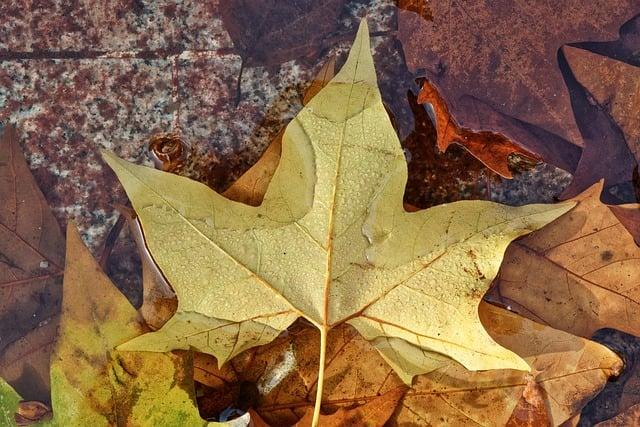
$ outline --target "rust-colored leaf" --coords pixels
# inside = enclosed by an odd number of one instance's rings
[[[616,217],[632,236],[637,245],[640,246],[640,204],[630,204],[626,205],[613,205],[608,207]]]
[[[592,187],[574,199],[580,203],[574,210],[538,231],[511,244],[507,250],[496,284],[490,297],[537,321],[588,338],[598,329],[607,327],[614,328],[636,335],[640,335],[640,268],[640,249],[608,206],[599,201],[602,183]]]
[[[513,178],[509,166],[509,156],[516,154],[528,158],[532,161],[540,161],[539,157],[515,143],[501,134],[489,131],[475,131],[459,126],[435,86],[428,81],[425,81],[418,96],[418,103],[430,103],[435,111],[435,117],[437,132],[437,146],[441,152],[446,151],[450,144],[456,143],[464,147],[493,171],[506,178]]]
[[[543,388],[534,380],[533,376],[526,377],[527,383],[522,393],[522,395],[506,424],[507,427],[542,427],[551,425],[546,405]]]
[[[48,400],[48,375],[40,375],[48,370],[50,346],[42,343],[52,340],[55,327],[46,328],[36,333],[37,337],[32,343],[27,334],[42,324],[56,322],[56,316],[60,309],[62,272],[64,264],[64,240],[59,227],[33,177],[26,163],[17,140],[19,134],[14,127],[6,125],[0,143],[0,358],[0,376],[5,377],[26,399]],[[11,346],[11,357],[5,354]],[[42,334],[47,334],[48,338],[43,339]]]
[[[406,387],[401,386],[391,390],[362,405],[351,408],[346,408],[342,407],[333,413],[327,415],[321,414],[319,424],[328,427],[361,426],[372,427],[382,427],[389,419],[392,415],[406,391]],[[306,427],[311,425],[313,414],[313,408],[308,408],[303,417],[296,423],[295,427]]]
[[[559,166],[558,159],[576,152],[571,143],[583,146],[583,140],[575,121],[570,100],[557,59],[558,49],[567,43],[615,39],[620,25],[638,13],[636,1],[605,2],[601,1],[586,8],[581,0],[570,0],[563,2],[561,7],[552,2],[499,2],[484,0],[472,2],[428,2],[429,12],[421,15],[408,10],[398,10],[398,37],[402,44],[409,69],[413,72],[426,71],[427,76],[441,91],[442,96],[449,101],[452,114],[463,126],[467,126],[475,113],[460,104],[465,95],[477,98],[491,107],[528,125],[534,125],[559,136],[558,141],[545,141],[546,144],[556,144],[543,153],[530,146],[525,146],[543,157],[546,162]],[[517,140],[511,129],[498,127],[493,130],[523,145],[525,141]]]

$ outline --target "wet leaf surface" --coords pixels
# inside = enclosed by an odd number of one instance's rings
[[[615,39],[620,26],[639,12],[636,3],[631,0],[614,3],[601,1],[586,8],[580,0],[572,0],[559,7],[554,3],[510,3],[486,1],[466,2],[436,2],[429,5],[429,13],[420,14],[402,9],[398,16],[398,37],[402,43],[409,69],[415,72],[424,69],[430,79],[441,89],[443,97],[448,100],[453,114],[463,126],[467,126],[467,116],[474,112],[460,106],[460,100],[465,96],[471,96],[512,117],[557,135],[568,143],[583,145],[583,140],[574,119],[569,97],[556,58],[557,52],[564,44],[579,41],[598,41]],[[562,156],[572,148],[558,147],[556,154]],[[508,129],[492,129],[514,139]],[[554,158],[543,156],[547,162],[557,164]]]
[[[636,335],[640,334],[640,325],[635,320],[640,314],[640,250],[631,236],[606,205],[598,199],[603,187],[601,183],[591,187],[573,200],[580,202],[576,208],[555,222],[533,234],[515,242],[508,248],[495,285],[490,294],[490,298],[544,324],[588,338],[599,329],[607,327],[621,330]]]
[[[56,316],[60,309],[62,274],[64,263],[64,240],[55,218],[52,214],[26,163],[19,144],[15,127],[5,126],[0,143],[0,234],[0,376],[9,380],[26,398],[47,400],[48,378],[42,374],[48,371],[48,351],[55,332]],[[42,325],[50,325],[39,330],[33,335],[28,334]]]
[[[520,371],[502,370],[472,373],[449,359],[436,371],[418,377],[387,425],[423,425],[427,424],[470,425],[505,425],[509,419],[530,416],[537,420],[544,419],[538,399],[542,399],[551,421],[555,426],[578,412],[605,385],[607,377],[623,367],[618,358],[603,346],[535,323],[502,309],[482,303],[480,310],[482,321],[496,340],[522,355],[532,364],[536,387],[531,384],[531,375]],[[211,383],[210,394],[235,382],[256,384],[260,393],[254,407],[271,425],[292,425],[312,406],[317,377],[318,333],[302,323],[297,323],[288,333],[266,346],[250,350],[231,361],[231,366],[219,371],[213,358],[196,360],[196,368],[219,378],[225,378],[224,383]],[[343,325],[329,333],[327,376],[323,407],[326,412],[371,401],[402,384],[401,380],[377,353],[372,345],[362,338],[353,328]],[[522,399],[533,402],[534,409],[524,406]]]

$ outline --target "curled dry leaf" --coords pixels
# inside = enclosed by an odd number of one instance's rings
[[[494,339],[501,344],[524,356],[532,368],[532,374],[511,370],[497,370],[471,373],[450,359],[444,359],[439,369],[418,377],[387,425],[503,425],[516,416],[542,420],[542,405],[548,413],[549,424],[558,425],[580,412],[581,408],[604,387],[608,377],[617,374],[622,366],[620,359],[604,346],[536,323],[503,309],[482,302],[479,311],[483,322]],[[202,369],[231,381],[254,382],[261,393],[255,408],[270,425],[292,425],[312,407],[317,380],[317,370],[319,333],[313,329],[296,324],[288,335],[283,335],[268,345],[250,350],[231,361],[233,375],[219,371],[214,363],[197,363]],[[328,411],[374,401],[380,396],[402,385],[402,381],[386,363],[371,344],[365,340],[350,326],[342,325],[330,331],[328,338],[326,377],[323,406]],[[221,383],[217,385],[210,383],[213,388],[224,387]],[[522,404],[523,400],[531,403],[531,408]]]
[[[48,400],[49,349],[55,333],[56,317],[60,308],[62,275],[64,262],[64,240],[58,225],[32,175],[23,156],[17,140],[17,132],[14,127],[6,125],[0,143],[0,236],[0,375],[9,381],[29,399]],[[33,336],[28,334],[35,329]]]
[[[178,296],[178,312],[158,331],[134,339],[118,348],[157,351],[191,347],[215,355],[221,364],[250,347],[270,342],[298,317],[304,317],[321,330],[319,381],[322,385],[327,330],[345,321],[353,325],[372,342],[408,383],[415,374],[431,371],[442,359],[431,352],[449,355],[470,369],[529,368],[516,354],[496,344],[484,329],[477,315],[477,306],[499,266],[503,252],[511,239],[543,226],[571,208],[573,204],[512,207],[481,201],[458,202],[413,213],[404,212],[402,201],[407,174],[405,157],[380,98],[364,20],[345,66],[293,120],[283,135],[282,157],[260,206],[254,207],[232,201],[201,184],[179,176],[128,163],[107,152],[103,156],[120,178],[142,223],[146,245]]]
[[[509,165],[509,157],[514,154],[522,156],[533,162],[540,160],[538,156],[520,146],[501,134],[489,131],[475,131],[459,126],[455,119],[451,114],[446,104],[432,83],[425,81],[418,96],[418,103],[428,103],[433,106],[437,131],[437,145],[440,151],[444,152],[451,144],[456,143],[462,146],[466,149],[493,171],[506,178],[513,178]]]
[[[539,322],[585,337],[590,337],[596,330],[607,327],[621,330],[634,335],[640,335],[640,249],[606,204],[600,203],[599,196],[603,186],[600,182],[572,200],[579,203],[575,209],[560,219],[527,237],[512,243],[507,250],[496,284],[489,297]]]

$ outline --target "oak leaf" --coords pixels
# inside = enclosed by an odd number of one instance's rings
[[[136,311],[110,281],[82,242],[74,226],[70,224],[67,235],[67,251],[64,277],[62,309],[58,339],[52,357],[51,376],[53,418],[38,425],[67,426],[129,426],[219,425],[202,420],[194,403],[190,354],[122,352],[113,349],[118,345],[148,330]],[[0,403],[8,399],[10,408],[14,406],[15,394],[4,385]],[[5,407],[1,413],[10,411]]]
[[[511,244],[506,253],[495,287],[491,290],[490,298],[542,323],[585,337],[590,337],[596,330],[607,327],[621,330],[634,335],[640,334],[640,250],[623,226],[609,208],[598,199],[604,184],[600,183],[593,186],[575,198],[579,204],[575,209],[555,222],[528,236]]]
[[[430,371],[441,358],[432,352],[448,355],[471,370],[509,368],[528,370],[528,365],[516,355],[493,342],[476,316],[478,303],[498,269],[503,252],[510,241],[548,223],[572,208],[572,204],[511,207],[483,201],[458,202],[412,213],[405,212],[401,201],[408,174],[404,154],[380,99],[366,25],[363,21],[345,66],[296,117],[283,134],[281,159],[260,207],[233,202],[205,186],[185,178],[129,163],[106,151],[103,156],[121,180],[141,221],[147,248],[178,296],[178,312],[158,331],[137,338],[119,347],[123,350],[163,351],[191,347],[216,356],[220,364],[250,347],[270,342],[298,317],[304,317],[321,330],[320,379],[324,363],[325,338],[329,329],[345,321],[356,327],[366,339],[375,341],[384,356],[408,383],[413,375]]]
[[[62,274],[64,262],[64,239],[55,218],[29,169],[18,143],[18,133],[12,125],[6,125],[0,143],[0,225],[0,374],[31,399],[46,399],[48,394],[49,343],[53,340],[60,306]],[[50,325],[39,330],[34,339],[39,348],[37,352],[32,351],[34,346],[26,335],[40,325]]]

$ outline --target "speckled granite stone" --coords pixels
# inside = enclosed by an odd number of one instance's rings
[[[114,203],[126,201],[117,188],[110,172],[106,171],[98,152],[99,148],[111,149],[125,157],[146,162],[146,140],[149,133],[170,129],[173,117],[171,62],[165,60],[105,59],[101,60],[25,60],[0,62],[0,121],[20,123],[22,132],[22,144],[29,164],[55,214],[63,226],[71,219],[77,222],[89,243],[97,244],[112,220]]]
[[[231,42],[223,28],[216,12],[218,0],[203,1],[193,0],[176,1],[168,0],[75,0],[10,0],[0,2],[0,15],[4,19],[0,26],[0,49],[12,52],[36,52],[45,57],[52,52],[61,51],[84,52],[145,51],[172,51],[186,49],[216,49],[231,46]]]

